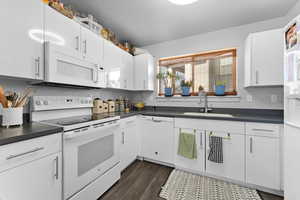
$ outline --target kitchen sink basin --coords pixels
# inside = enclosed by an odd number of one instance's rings
[[[230,114],[224,114],[212,113],[208,113],[192,112],[188,112],[184,113],[184,115],[197,116],[216,117],[225,117],[230,118],[234,116]]]

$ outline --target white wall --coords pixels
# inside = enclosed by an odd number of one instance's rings
[[[168,57],[215,50],[229,48],[237,48],[238,64],[237,68],[238,72],[238,94],[240,97],[240,101],[236,102],[224,102],[220,101],[216,102],[210,102],[210,105],[216,107],[227,107],[244,108],[283,109],[283,87],[271,88],[258,88],[244,89],[244,57],[245,39],[249,33],[256,32],[283,27],[287,22],[285,17],[251,24],[221,30],[193,36],[144,47],[146,49],[157,59],[164,57]],[[166,101],[162,102],[157,100],[156,93],[146,93],[135,95],[135,100],[144,100],[148,105],[167,106],[199,106],[198,102],[189,102],[181,101],[183,102],[176,101],[176,103]],[[271,95],[278,95],[278,103],[271,103]],[[252,95],[253,101],[251,102],[247,102],[247,95]]]

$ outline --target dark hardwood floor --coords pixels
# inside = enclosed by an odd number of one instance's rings
[[[169,167],[163,166],[148,162],[142,161],[136,161],[123,172],[120,181],[117,183],[98,200],[164,200],[158,196],[162,186],[164,185],[170,173],[173,169]],[[260,192],[261,197],[265,200],[283,200],[283,198],[269,194]]]

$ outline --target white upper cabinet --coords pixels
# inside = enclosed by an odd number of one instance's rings
[[[0,50],[1,54],[0,59],[0,75],[5,76],[34,79],[43,79],[43,28],[43,5],[42,1],[36,0],[27,0],[25,1],[5,1],[1,2],[2,9],[0,13],[3,28],[0,33]],[[12,14],[17,12],[17,15]]]
[[[99,36],[88,29],[84,27],[81,27],[81,49],[83,56],[83,58],[89,61],[100,65],[102,63],[103,55],[103,39]]]
[[[122,53],[122,59],[121,76],[121,88],[127,90],[133,90],[133,56],[128,53],[124,51]]]
[[[140,55],[134,56],[134,89],[137,90],[144,91],[142,90],[149,91],[153,91],[154,89],[154,59],[152,55],[148,54],[144,54]]]
[[[122,58],[122,53],[120,48],[116,46],[112,43],[110,41],[104,40],[104,61],[104,68],[106,69],[107,73],[107,87],[110,88],[115,88],[120,89],[121,87],[121,78]]]
[[[80,24],[71,19],[70,19],[66,17],[47,5],[45,5],[45,41],[65,48],[69,51],[74,51],[80,53],[81,49],[81,28]]]
[[[272,30],[263,32],[255,33],[249,35],[246,41],[245,58],[245,87],[260,86],[278,86],[283,85],[283,58],[284,42],[282,34],[282,29]]]

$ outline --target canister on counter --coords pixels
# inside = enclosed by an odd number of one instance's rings
[[[124,112],[125,111],[125,107],[124,100],[121,99],[120,102],[120,112]]]
[[[120,101],[121,100],[117,99],[115,101],[115,112],[120,112]]]
[[[104,112],[104,107],[103,102],[104,104],[103,100],[102,100],[98,98],[96,98],[93,102],[93,110],[92,108],[93,114],[100,114]]]
[[[108,102],[104,101],[103,105],[104,113],[108,113],[109,111],[109,106]]]
[[[115,102],[112,100],[108,100],[108,112],[110,113],[115,112]]]

